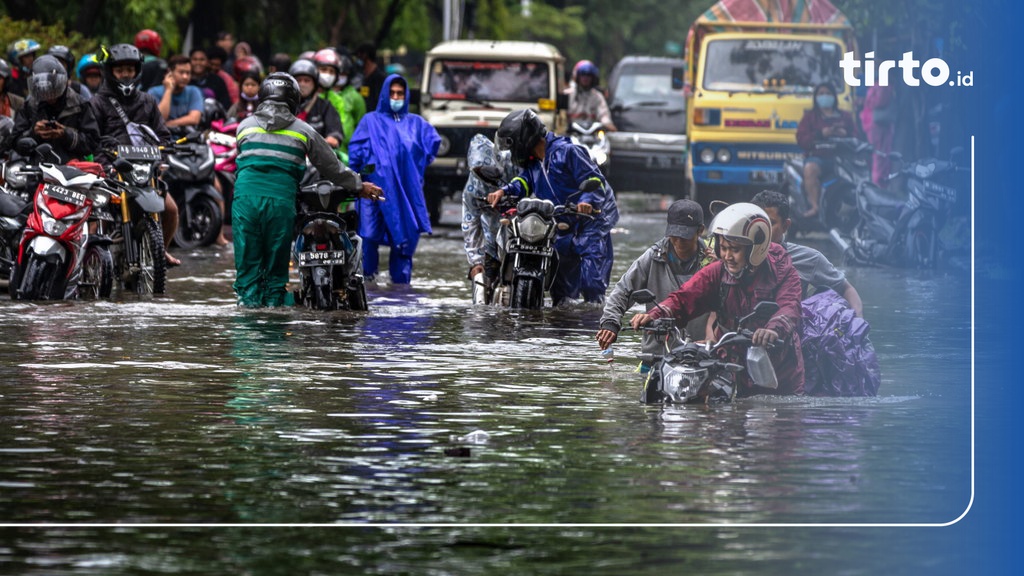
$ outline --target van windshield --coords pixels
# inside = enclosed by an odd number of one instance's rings
[[[760,38],[756,39],[711,40],[708,45],[702,88],[709,90],[736,92],[780,92],[811,93],[816,85],[823,83],[831,84],[839,93],[845,88],[839,63],[842,55],[839,43],[831,42]]]
[[[429,93],[436,100],[483,100],[489,102],[534,102],[541,98],[551,98],[549,91],[549,65],[543,62],[510,60],[501,61],[489,60],[436,60],[432,63],[428,81]]]
[[[682,106],[685,102],[685,97],[681,89],[673,87],[672,66],[649,64],[640,64],[624,69],[618,79],[615,89],[614,98],[619,100],[628,101],[642,100],[647,101],[663,101]]]

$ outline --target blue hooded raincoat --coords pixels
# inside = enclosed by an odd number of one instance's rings
[[[421,117],[408,112],[408,94],[401,110],[396,113],[391,110],[389,90],[393,81],[407,82],[399,74],[392,74],[386,78],[379,96],[376,110],[363,117],[349,142],[349,166],[358,173],[364,165],[375,164],[375,171],[365,178],[383,188],[386,201],[378,202],[359,200],[360,234],[364,240],[364,273],[368,276],[376,274],[378,262],[377,250],[381,243],[391,246],[390,267],[392,282],[407,283],[411,280],[412,259],[420,234],[432,232],[429,216],[423,192],[423,176],[426,168],[434,159],[440,143],[440,137],[432,126]]]
[[[545,157],[539,161],[534,161],[505,187],[507,194],[520,197],[531,195],[553,201],[557,206],[570,200],[575,203],[587,202],[594,208],[593,219],[573,216],[562,219],[571,225],[568,230],[557,234],[555,246],[559,257],[558,271],[551,289],[553,303],[557,305],[567,298],[577,298],[581,293],[586,302],[601,302],[609,283],[613,260],[613,253],[610,232],[619,219],[617,204],[612,190],[597,167],[590,159],[586,150],[573,144],[569,138],[557,136],[549,132],[545,135],[546,145]],[[569,197],[578,192],[579,185],[589,179],[598,179],[603,185],[595,191]]]

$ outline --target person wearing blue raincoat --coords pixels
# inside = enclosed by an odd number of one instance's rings
[[[557,273],[551,288],[553,306],[581,296],[585,302],[602,303],[609,283],[613,260],[611,229],[618,222],[619,214],[612,189],[585,149],[572,143],[569,138],[549,133],[533,109],[511,112],[502,122],[495,136],[498,149],[511,151],[512,161],[523,169],[509,184],[488,195],[488,201],[494,206],[505,193],[515,197],[534,196],[562,205],[572,201],[583,216],[570,215],[558,218],[569,225],[568,230],[559,230],[554,244],[559,258]],[[597,180],[601,185],[595,190],[578,194],[580,185],[588,180]]]
[[[379,259],[378,251],[381,244],[390,245],[389,268],[392,283],[407,284],[411,282],[413,257],[421,233],[433,233],[423,192],[424,170],[435,158],[441,139],[434,128],[420,116],[408,113],[407,83],[402,76],[394,73],[385,79],[378,99],[377,108],[362,118],[349,143],[349,167],[359,173],[365,165],[374,164],[376,169],[366,178],[384,189],[386,200],[382,202],[365,202],[359,199],[360,234],[363,239],[363,267],[365,276],[372,279],[378,271]]]

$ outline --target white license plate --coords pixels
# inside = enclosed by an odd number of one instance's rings
[[[343,251],[311,251],[307,252],[302,252],[298,254],[298,267],[305,267],[329,265],[343,265],[346,261],[346,253]]]
[[[649,155],[646,159],[646,168],[654,168],[667,169],[672,167],[674,163],[674,157],[671,155]]]
[[[780,173],[775,171],[752,171],[750,174],[750,179],[752,183],[758,183],[777,184],[779,181]]]

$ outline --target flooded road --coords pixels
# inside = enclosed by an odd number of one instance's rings
[[[836,551],[817,550],[811,539],[779,549],[800,531],[728,528],[670,533],[636,528],[610,533],[592,527],[513,531],[513,547],[497,544],[496,528],[349,530],[316,532],[189,529],[150,531],[130,524],[338,523],[577,524],[638,523],[704,524],[947,523],[959,517],[970,501],[970,277],[962,267],[934,272],[851,267],[847,274],[863,298],[884,378],[877,399],[751,398],[715,408],[640,406],[640,378],[632,372],[640,338],[625,332],[616,345],[616,362],[605,363],[593,340],[601,310],[585,306],[521,313],[472,306],[458,231],[448,228],[420,243],[412,287],[383,286],[369,289],[370,313],[240,310],[234,306],[232,255],[212,248],[195,251],[171,272],[167,297],[150,300],[29,304],[0,299],[0,423],[0,512],[5,523],[124,523],[122,529],[41,527],[5,533],[0,564],[24,557],[44,558],[68,574],[104,574],[106,568],[156,566],[165,573],[189,573],[204,556],[226,571],[244,571],[253,556],[289,556],[328,547],[365,573],[397,573],[409,562],[432,558],[452,573],[468,573],[485,564],[462,564],[451,551],[476,546],[498,554],[513,574],[541,560],[571,569],[588,559],[568,535],[581,534],[614,550],[684,553],[708,574],[715,557],[749,557],[770,549],[786,558],[811,556],[822,562],[856,559],[887,535],[881,530]],[[616,234],[614,279],[665,230],[663,213],[625,213]],[[232,558],[216,551],[244,540],[250,555]],[[368,571],[380,557],[392,558],[394,570]],[[831,256],[830,246],[810,241]]]

